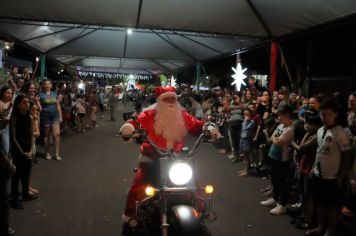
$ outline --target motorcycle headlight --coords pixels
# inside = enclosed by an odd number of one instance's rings
[[[182,162],[178,162],[180,163],[174,163],[171,167],[169,171],[169,178],[172,183],[179,186],[187,184],[192,178],[192,176],[193,172],[191,167],[189,164]]]

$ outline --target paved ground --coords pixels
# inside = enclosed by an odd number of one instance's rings
[[[16,236],[75,236],[82,235],[91,236],[106,235],[111,236],[120,235],[121,225],[121,216],[127,190],[130,185],[133,175],[132,169],[136,164],[136,158],[138,154],[138,146],[133,143],[124,143],[114,134],[122,122],[121,118],[122,107],[117,114],[118,120],[114,123],[107,120],[108,116],[99,122],[100,127],[83,134],[73,134],[65,136],[62,143],[62,161],[47,161],[43,159],[33,168],[33,185],[40,189],[40,201],[26,202],[24,210],[11,210],[11,224],[17,230]],[[244,178],[238,177],[237,172],[242,167],[237,164],[231,164],[226,157],[216,153],[213,147],[205,144],[197,154],[198,175],[201,179],[201,184],[212,183],[216,188],[214,205],[218,216],[217,221],[210,224],[210,228],[214,236],[230,236],[241,235],[245,236],[268,235],[286,235],[291,236],[304,234],[290,225],[288,216],[271,216],[266,208],[259,206],[259,201],[263,199],[258,191],[267,185],[269,181],[252,177]]]

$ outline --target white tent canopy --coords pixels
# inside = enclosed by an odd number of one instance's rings
[[[41,0],[28,1],[24,0],[12,0],[10,1],[1,1],[0,14],[0,31],[12,38],[22,41],[39,52],[44,53],[67,65],[90,67],[95,66],[111,67],[125,69],[142,69],[150,71],[168,71],[177,69],[185,65],[203,61],[243,50],[263,44],[272,37],[280,37],[349,16],[356,14],[356,0],[350,0],[199,0],[63,0],[59,1]],[[126,28],[132,28],[133,33],[129,34]]]

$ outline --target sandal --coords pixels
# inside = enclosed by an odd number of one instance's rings
[[[39,192],[39,190],[31,187],[30,186],[29,191],[31,191],[33,193],[38,194]]]
[[[240,171],[239,174],[240,177],[245,177],[249,175],[249,172],[245,170],[244,171]]]

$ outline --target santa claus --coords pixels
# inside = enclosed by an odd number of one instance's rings
[[[130,137],[137,128],[144,128],[148,137],[160,148],[164,150],[172,150],[177,153],[181,152],[181,151],[184,146],[184,139],[187,134],[198,135],[202,132],[203,121],[197,120],[183,109],[178,102],[174,87],[167,87],[165,88],[159,87],[155,89],[157,101],[158,102],[142,113],[140,113],[136,121],[132,120],[127,121],[120,129],[123,137]],[[143,142],[141,146],[141,154],[139,158],[139,164],[131,187],[128,194],[125,211],[123,219],[126,223],[135,213],[135,202],[143,200],[146,197],[144,189],[148,182],[147,178],[150,165],[156,157],[158,159],[158,153],[152,148],[148,142]]]

